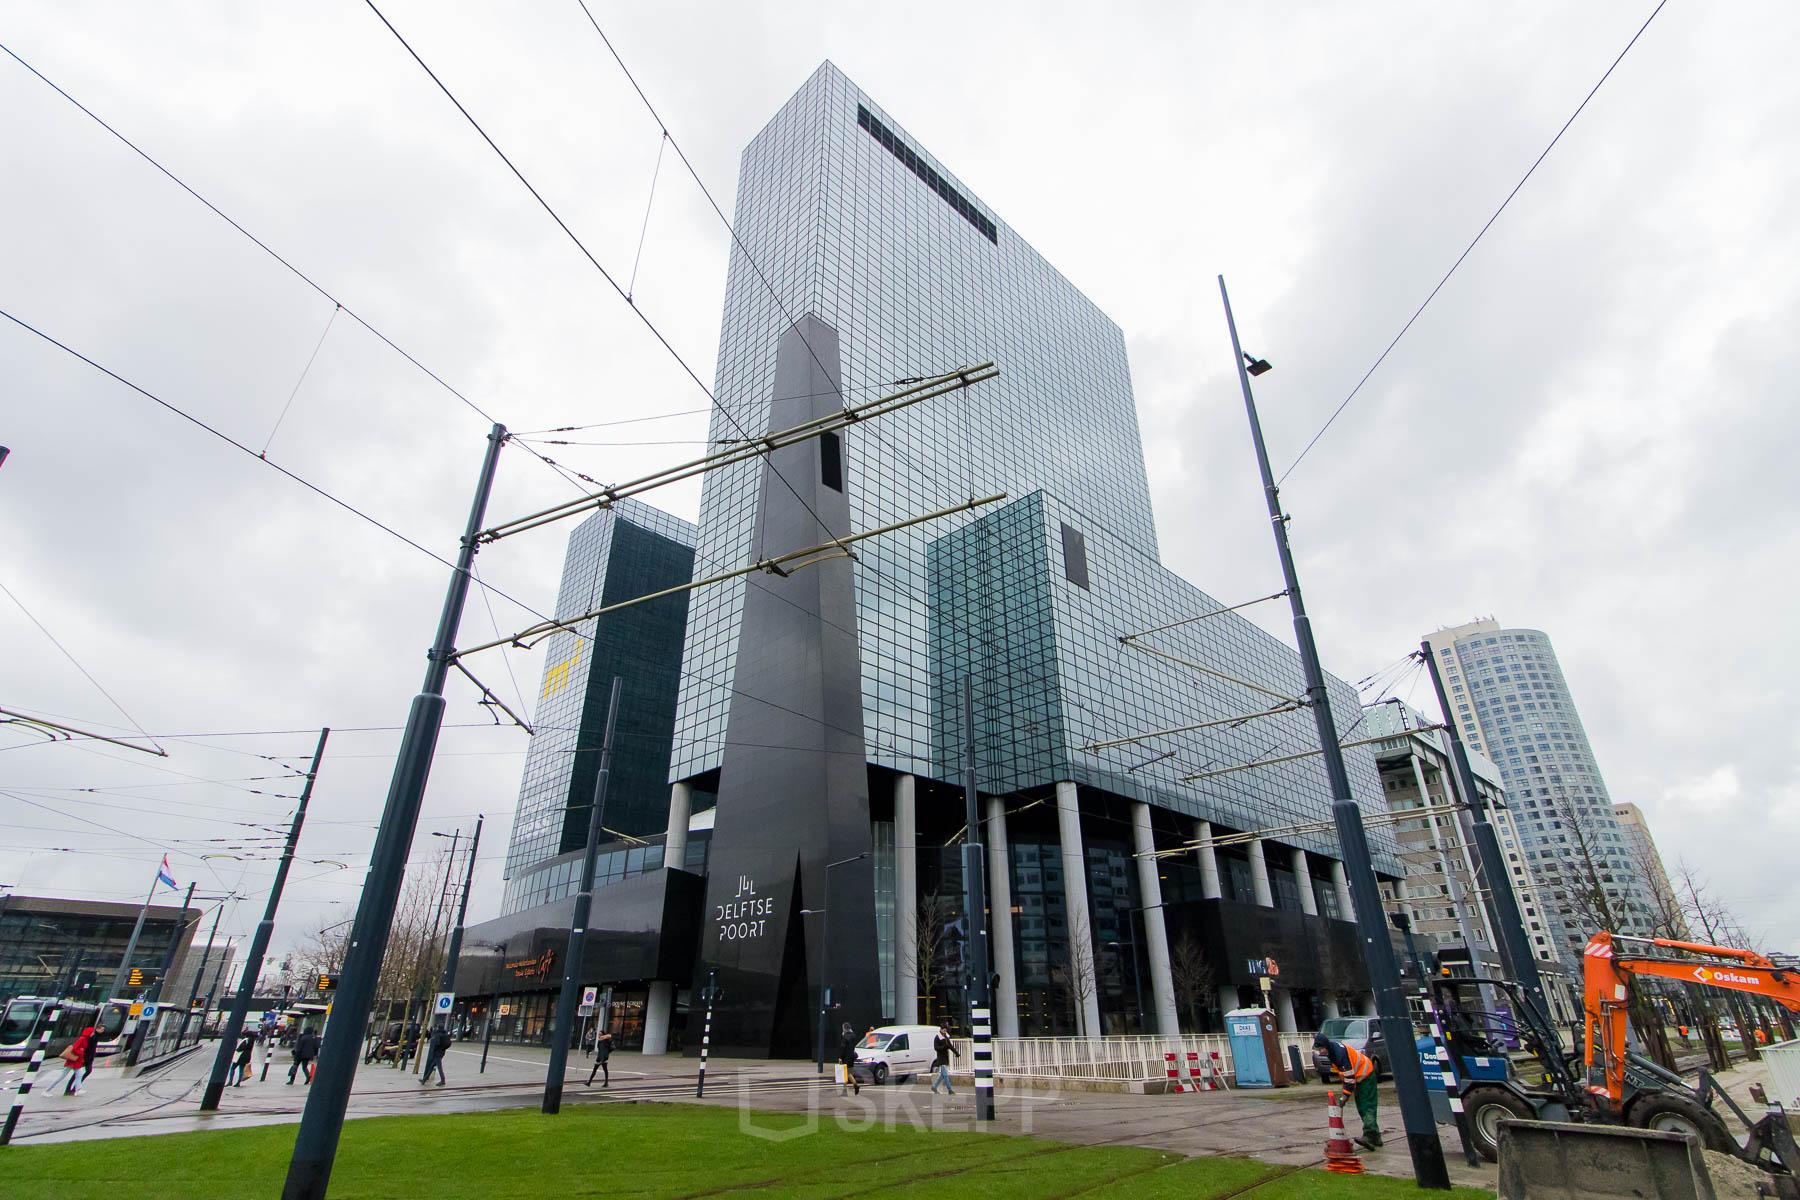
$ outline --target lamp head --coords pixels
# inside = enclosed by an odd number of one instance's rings
[[[1265,373],[1272,369],[1272,365],[1265,359],[1255,357],[1246,352],[1242,355],[1245,360],[1248,374],[1254,377]]]

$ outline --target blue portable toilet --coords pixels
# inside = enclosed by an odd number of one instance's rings
[[[1224,1015],[1233,1059],[1237,1086],[1241,1088],[1265,1088],[1285,1086],[1288,1082],[1280,1060],[1279,1040],[1276,1036],[1274,1014],[1265,1007],[1233,1009]]]

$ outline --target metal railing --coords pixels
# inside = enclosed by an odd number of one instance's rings
[[[1172,1052],[1184,1063],[1190,1051],[1206,1062],[1215,1051],[1226,1072],[1235,1072],[1229,1039],[1223,1034],[1185,1034],[1178,1037],[1142,1036],[1002,1038],[992,1040],[996,1077],[1022,1079],[1090,1079],[1126,1082],[1166,1079],[1166,1054]],[[1312,1032],[1285,1032],[1277,1034],[1285,1066],[1289,1047],[1298,1048],[1303,1062],[1311,1065]],[[961,1063],[970,1062],[970,1040],[955,1039]]]

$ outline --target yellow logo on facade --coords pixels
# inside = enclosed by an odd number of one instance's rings
[[[548,698],[568,686],[571,669],[580,663],[582,642],[577,641],[569,658],[548,668],[546,672],[540,699]]]

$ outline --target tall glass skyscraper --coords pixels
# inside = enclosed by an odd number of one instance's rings
[[[1438,657],[1454,712],[1445,718],[1459,722],[1465,740],[1501,768],[1520,842],[1541,886],[1559,954],[1572,974],[1578,972],[1587,938],[1609,920],[1615,931],[1648,936],[1652,908],[1643,874],[1625,829],[1621,826],[1549,637],[1540,630],[1501,627],[1494,619],[1485,619],[1431,633],[1425,640]]]
[[[697,591],[691,605],[670,776],[677,814],[716,807],[700,960],[742,1004],[713,1042],[743,1053],[786,1053],[807,1034],[826,991],[853,1025],[940,1016],[960,1006],[954,950],[934,944],[932,925],[961,892],[960,688],[974,685],[978,770],[992,891],[1000,1032],[1091,1033],[1193,1025],[1256,995],[1258,965],[1280,960],[1276,1000],[1286,1029],[1359,1005],[1366,989],[1320,766],[1308,714],[1287,702],[1304,690],[1295,652],[1161,566],[1123,334],[880,105],[827,62],[752,140],[743,157],[718,362],[715,441],[750,438],[958,367],[996,361],[999,379],[845,430],[841,437],[709,474],[703,491],[695,570],[699,576],[1003,491],[1006,503],[857,544],[854,556],[820,564],[818,586],[758,577]],[[1191,943],[1214,964],[1216,987],[1189,996],[1171,966]],[[1380,783],[1369,751],[1346,751],[1356,797],[1380,812]],[[1343,741],[1365,739],[1354,689],[1332,681]],[[1378,872],[1400,873],[1390,833],[1372,829]],[[812,768],[850,753],[863,760],[854,776]]]
[[[716,391],[726,412],[715,414],[710,435],[720,441],[765,431],[779,335],[793,319],[810,312],[836,329],[841,345],[842,404],[898,390],[895,383],[993,359],[1003,374],[973,390],[858,427],[845,439],[852,524],[862,530],[998,491],[1049,491],[1153,558],[1157,542],[1123,336],[1119,328],[829,62],[785,104],[744,152],[718,362]],[[928,525],[860,545],[856,573],[857,624],[873,633],[864,642],[865,719],[870,760],[906,772],[932,774],[929,617],[923,546],[944,529]],[[744,586],[741,582],[702,591],[694,597],[672,777],[688,778],[719,765]],[[701,506],[697,573],[741,565],[771,548],[760,544],[756,499],[759,461],[709,475]]]

